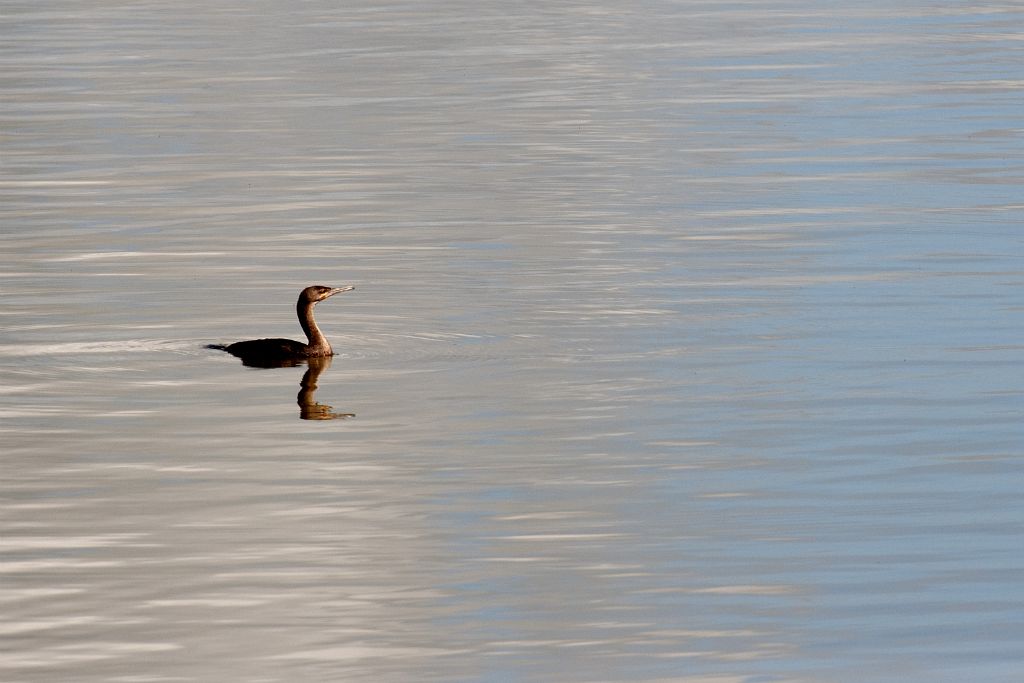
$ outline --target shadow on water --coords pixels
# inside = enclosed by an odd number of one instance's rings
[[[355,417],[355,413],[336,413],[331,405],[317,403],[315,395],[321,374],[327,370],[332,365],[332,356],[303,359],[296,358],[266,359],[242,358],[242,364],[247,367],[266,369],[296,367],[305,364],[307,368],[300,382],[300,390],[297,395],[297,403],[299,407],[299,418],[306,420],[323,420],[344,419]],[[221,350],[225,347],[216,345],[209,345],[205,348]]]
[[[334,413],[332,406],[316,402],[315,395],[318,380],[322,372],[329,368],[332,362],[331,357],[308,358],[308,367],[300,382],[301,388],[297,395],[297,402],[299,406],[301,419],[310,420],[320,420],[343,419],[354,417],[355,413]]]

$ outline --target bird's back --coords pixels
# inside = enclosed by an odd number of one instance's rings
[[[224,347],[224,350],[246,362],[251,361],[258,363],[271,363],[289,360],[308,358],[308,345],[300,342],[288,339],[273,338],[271,339],[260,339],[237,342]]]

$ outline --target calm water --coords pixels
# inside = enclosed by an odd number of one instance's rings
[[[0,56],[0,432],[2,681],[215,681],[677,681],[685,683],[1019,681],[1024,673],[1024,505],[1021,490],[1024,398],[1024,127],[1024,8],[1015,3],[768,0],[612,2],[226,2],[3,2]],[[256,370],[203,346],[262,336],[301,336],[292,309],[298,290],[311,283],[358,286],[316,309],[339,355],[303,382],[305,367]]]

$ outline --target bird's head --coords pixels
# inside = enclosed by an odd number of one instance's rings
[[[353,290],[355,286],[349,285],[338,287],[332,287],[321,285],[314,285],[304,289],[300,296],[300,301],[307,301],[315,304],[336,294],[348,291]]]

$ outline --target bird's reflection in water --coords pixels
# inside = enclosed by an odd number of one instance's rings
[[[312,420],[321,420],[342,419],[354,417],[355,413],[334,413],[332,406],[318,403],[315,398],[315,392],[317,388],[317,382],[322,372],[330,367],[332,359],[329,355],[325,357],[312,357],[307,360],[308,367],[300,383],[301,388],[297,396],[297,402],[299,406],[301,419]]]
[[[355,413],[335,413],[332,406],[318,403],[315,398],[315,394],[321,374],[331,366],[332,356],[302,358],[284,358],[275,360],[243,358],[243,366],[269,369],[270,368],[295,367],[306,363],[307,368],[300,382],[301,389],[298,393],[297,398],[301,419],[310,420],[323,420],[342,419],[355,417]]]

